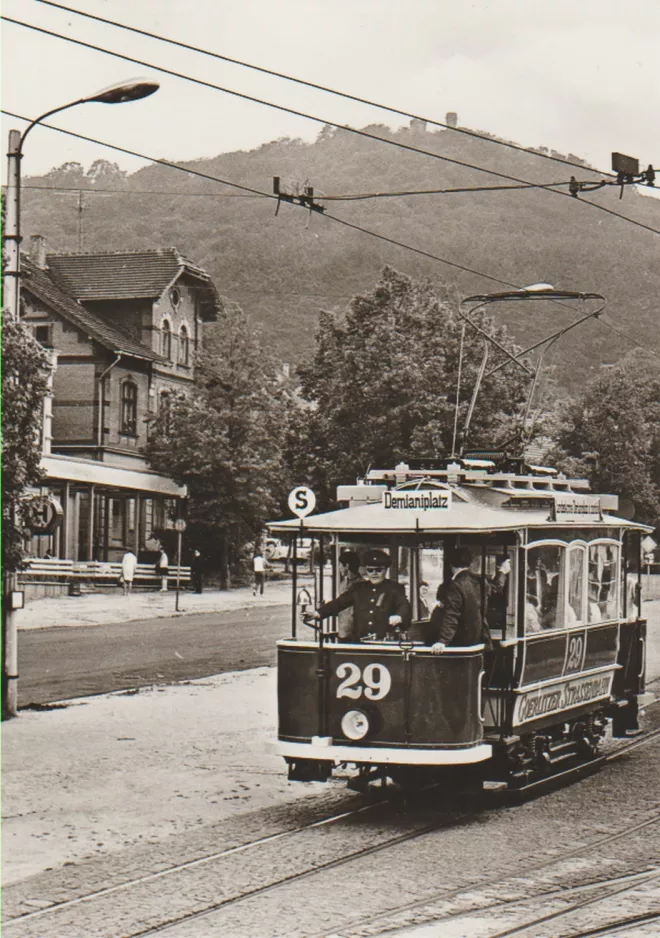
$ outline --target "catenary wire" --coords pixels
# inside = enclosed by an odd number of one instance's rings
[[[397,141],[344,125],[278,104],[206,81],[114,51],[77,39],[3,15],[0,19],[13,24],[95,51],[159,71],[166,74],[264,106],[269,107],[309,120],[399,148],[404,150],[423,155],[515,182],[533,185],[528,180],[451,158]],[[659,230],[586,199],[577,199],[582,203],[656,234],[660,234]],[[539,184],[537,188],[568,198],[573,198],[571,194]]]
[[[464,128],[455,127],[449,124],[417,115],[377,102],[274,70],[259,66],[158,34],[83,11],[49,0],[36,0],[36,2],[147,37],[184,49],[288,81],[401,116],[417,120],[507,148],[534,155],[544,159],[579,168],[594,169],[585,164],[540,152],[536,149],[527,148]],[[593,170],[604,175],[614,176],[616,174]]]
[[[387,192],[340,194],[315,194],[314,201],[359,201],[383,198],[396,198],[423,195],[496,192],[537,188],[537,184],[520,184],[522,185],[499,186],[465,187],[444,189],[406,190]],[[259,197],[246,194],[199,192],[178,192],[174,190],[148,190],[128,188],[122,189],[109,189],[93,186],[50,186],[22,185],[21,189],[28,189],[52,191],[72,191],[95,194],[140,194],[222,198],[255,198]],[[546,188],[568,186],[568,181],[543,184]]]
[[[270,107],[301,118],[338,129],[415,153],[515,182],[530,184],[528,180],[524,180],[507,174],[455,159],[427,150],[344,125],[301,111],[241,92],[158,65],[102,47],[98,45],[3,15],[0,20],[70,43],[164,73],[177,78],[214,90],[220,91],[263,106]]]
[[[88,142],[91,142],[146,161],[238,189],[245,190],[271,200],[278,200],[276,195],[233,182],[159,158],[155,158],[124,147],[44,123],[39,126]],[[519,285],[467,267],[439,256],[391,238],[324,212],[320,217],[329,219],[335,222],[396,246],[452,267],[502,285],[519,288]],[[645,349],[655,357],[660,358],[660,354],[637,342],[631,336],[621,333],[634,347]],[[29,123],[31,119],[3,108],[0,111],[4,115]],[[564,304],[552,301],[563,308]],[[295,202],[298,207],[308,208]],[[618,332],[609,322],[608,326]]]

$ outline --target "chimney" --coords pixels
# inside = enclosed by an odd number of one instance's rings
[[[449,128],[456,128],[458,124],[458,116],[456,112],[446,112],[446,123]]]
[[[424,120],[416,118],[412,118],[410,121],[410,131],[420,133],[425,133],[427,126],[427,122]]]
[[[39,269],[46,269],[46,240],[41,234],[35,234],[30,236],[29,251],[29,256],[31,260]]]

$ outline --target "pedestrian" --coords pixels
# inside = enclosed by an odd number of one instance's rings
[[[266,566],[266,562],[260,549],[256,549],[253,559],[253,571],[254,575],[253,592],[253,596],[256,596],[258,590],[261,596],[264,592],[264,586]]]
[[[203,561],[199,550],[194,550],[193,553],[190,566],[192,586],[194,592],[201,594],[203,590]]]
[[[157,574],[161,580],[161,585],[160,592],[168,592],[168,583],[169,563],[168,556],[164,549],[161,547],[159,558],[156,565]]]
[[[137,563],[137,558],[131,549],[127,549],[122,558],[121,565],[121,581],[123,588],[124,595],[129,595],[132,591],[132,587],[136,571]]]

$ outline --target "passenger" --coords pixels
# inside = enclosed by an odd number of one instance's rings
[[[341,641],[355,642],[367,637],[376,640],[384,640],[387,634],[395,630],[402,632],[409,628],[411,619],[411,611],[403,585],[385,577],[392,560],[384,550],[370,550],[365,553],[363,560],[366,577],[356,581],[345,591],[334,599],[321,605],[319,609],[311,613],[308,618],[318,620],[339,614],[343,610],[352,608],[353,620],[347,634],[339,636]]]
[[[419,586],[419,611],[418,609],[419,619],[425,620],[429,618],[430,614],[427,601],[428,601],[429,586],[428,582],[423,580]]]
[[[536,601],[534,598],[528,598],[525,604],[525,633],[529,634],[541,631],[541,626]]]
[[[481,556],[475,554],[468,548],[458,548],[449,554],[449,563],[452,573],[451,580],[441,586],[441,603],[432,612],[429,634],[432,654],[441,654],[447,645],[466,646],[484,643],[489,650],[492,645],[487,624],[482,612],[482,591]],[[501,564],[494,581],[487,581],[488,589],[502,592],[511,568],[508,558]]]
[[[355,583],[363,579],[360,573],[360,559],[357,551],[345,550],[340,553],[338,560],[339,564],[339,584],[340,592],[343,593]],[[354,613],[352,606],[341,611],[338,615],[338,633],[340,641],[350,641],[353,630]]]

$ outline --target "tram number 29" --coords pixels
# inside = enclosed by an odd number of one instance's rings
[[[336,694],[337,698],[347,697],[353,699],[358,699],[364,694],[365,698],[373,700],[383,699],[390,692],[392,680],[390,673],[384,665],[377,663],[368,664],[362,672],[358,665],[350,662],[344,662],[337,667],[336,676],[342,681],[337,688]]]
[[[582,662],[582,657],[584,646],[584,638],[581,636],[574,636],[569,639],[567,660],[566,671],[572,671],[580,669]]]

